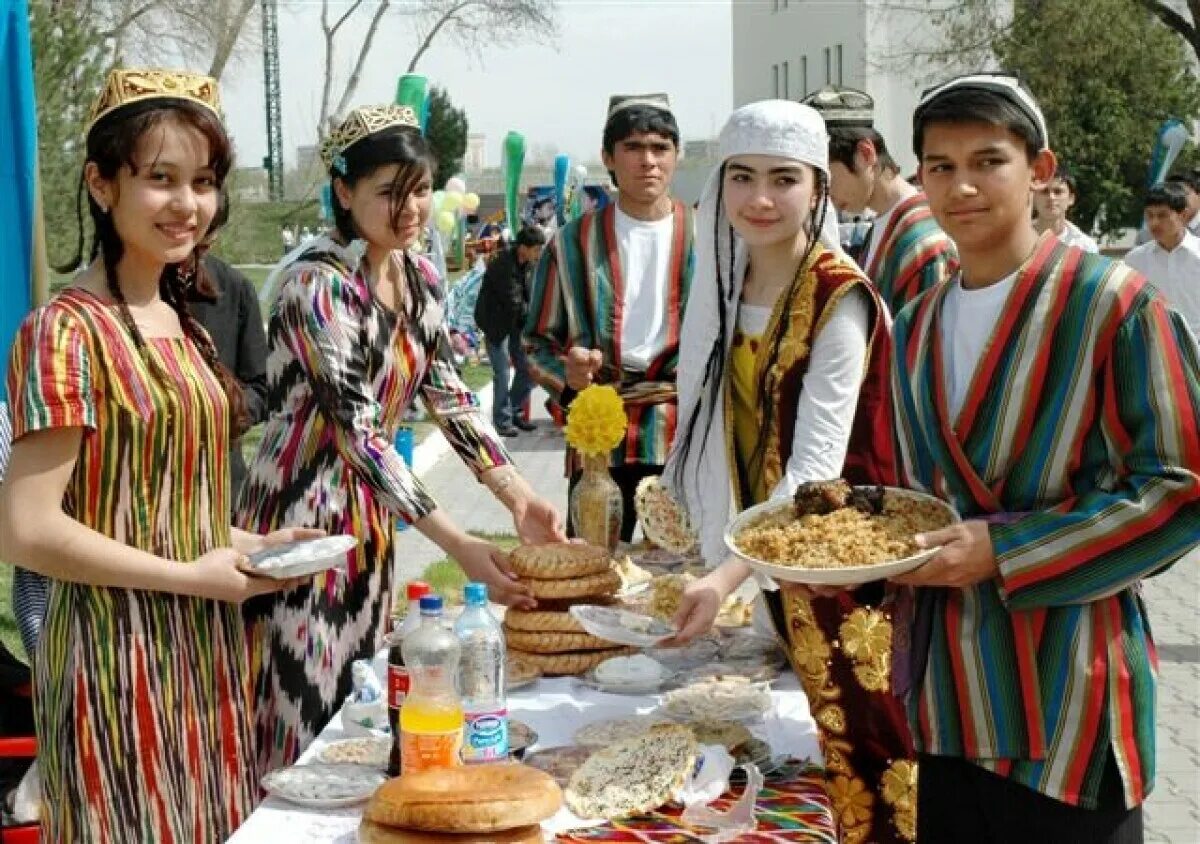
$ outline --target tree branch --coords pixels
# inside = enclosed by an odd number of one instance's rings
[[[348,107],[351,99],[359,84],[363,67],[372,47],[372,43],[379,27],[382,18],[390,5],[390,0],[382,0],[373,17],[361,46],[352,72],[334,114],[338,116],[342,115]]]
[[[428,50],[439,31],[448,23],[455,18],[458,12],[474,4],[477,0],[464,0],[445,12],[433,25],[413,55],[407,68],[407,73],[413,73],[418,62]]]
[[[102,31],[98,33],[99,37],[105,39],[117,39],[124,33],[127,28],[148,12],[152,10],[160,4],[161,0],[151,0],[136,9],[115,23],[106,31]]]
[[[219,81],[238,41],[242,34],[243,28],[257,0],[240,0],[241,5],[237,9],[232,19],[218,22],[221,28],[217,35],[213,58],[209,70],[208,75]]]

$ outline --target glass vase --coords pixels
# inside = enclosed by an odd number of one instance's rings
[[[571,492],[569,500],[570,516],[576,535],[591,544],[611,551],[615,549],[619,541],[623,511],[623,503],[621,491],[609,472],[608,454],[582,456],[583,465],[582,474]]]

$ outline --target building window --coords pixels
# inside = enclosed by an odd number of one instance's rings
[[[832,84],[832,70],[831,49],[827,47],[824,50],[825,80],[825,84],[828,85]]]
[[[774,64],[772,67],[772,96],[777,99],[780,95],[780,69],[778,64]]]
[[[839,86],[843,85],[843,48],[841,44],[836,45],[836,73],[837,83]]]
[[[800,82],[802,90],[801,96],[807,96],[810,90],[809,88],[808,75],[808,65],[807,56],[802,56],[800,60],[800,71],[801,77]]]
[[[782,65],[782,97],[786,99],[790,98],[789,69],[789,61],[784,61]]]

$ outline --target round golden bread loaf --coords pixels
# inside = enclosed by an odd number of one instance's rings
[[[552,654],[543,654],[512,650],[511,653],[538,666],[546,676],[576,675],[581,674],[614,656],[626,656],[637,652],[637,648],[627,647],[616,647],[606,650],[580,651]]]
[[[365,817],[377,824],[413,830],[447,833],[487,833],[535,825],[552,816],[562,804],[562,791],[552,777],[542,771],[520,764],[465,766],[407,774],[384,783],[372,796],[365,810]]]
[[[440,833],[405,829],[383,825],[364,818],[358,830],[358,843],[363,844],[544,844],[544,835],[539,825],[531,825],[509,830],[479,833]]]
[[[550,543],[537,545],[523,545],[513,549],[509,556],[510,566],[518,576],[550,580],[581,577],[610,571],[611,559],[606,549],[584,543]]]
[[[586,633],[542,632],[519,631],[504,627],[504,634],[508,645],[518,651],[539,654],[555,654],[574,651],[587,651],[606,650],[614,647],[615,643]]]
[[[566,611],[548,611],[540,608],[536,610],[522,610],[511,607],[506,610],[504,618],[504,626],[510,630],[530,632],[550,632],[583,633],[587,631]]]
[[[524,577],[519,578],[520,582],[529,587],[533,597],[538,599],[579,598],[614,595],[621,587],[621,579],[617,572],[610,570],[601,573],[562,579],[548,579]]]

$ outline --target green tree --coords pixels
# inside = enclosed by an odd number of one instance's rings
[[[1084,14],[1075,0],[1014,0],[1012,18],[998,18],[991,0],[965,0],[942,14],[943,48],[935,60],[945,65],[998,66],[1017,72],[1036,95],[1046,115],[1052,147],[1077,178],[1080,196],[1072,215],[1079,226],[1106,234],[1139,223],[1147,169],[1157,127],[1170,116],[1191,122],[1200,112],[1200,84],[1192,73],[1188,46],[1143,3],[1132,0],[1089,0]],[[980,61],[978,52],[982,46],[994,56],[990,63]],[[955,56],[955,45],[965,45],[965,51]]]
[[[426,138],[439,164],[434,179],[434,189],[441,189],[448,179],[461,171],[467,145],[468,123],[465,111],[455,107],[444,89],[435,86],[431,88],[428,96],[429,112],[426,127]]]
[[[39,167],[48,252],[52,265],[68,260],[74,253],[79,231],[76,214],[76,199],[84,153],[84,132],[90,106],[103,81],[106,61],[104,36],[87,16],[74,14],[70,7],[58,2],[31,2],[29,11],[37,107]]]

